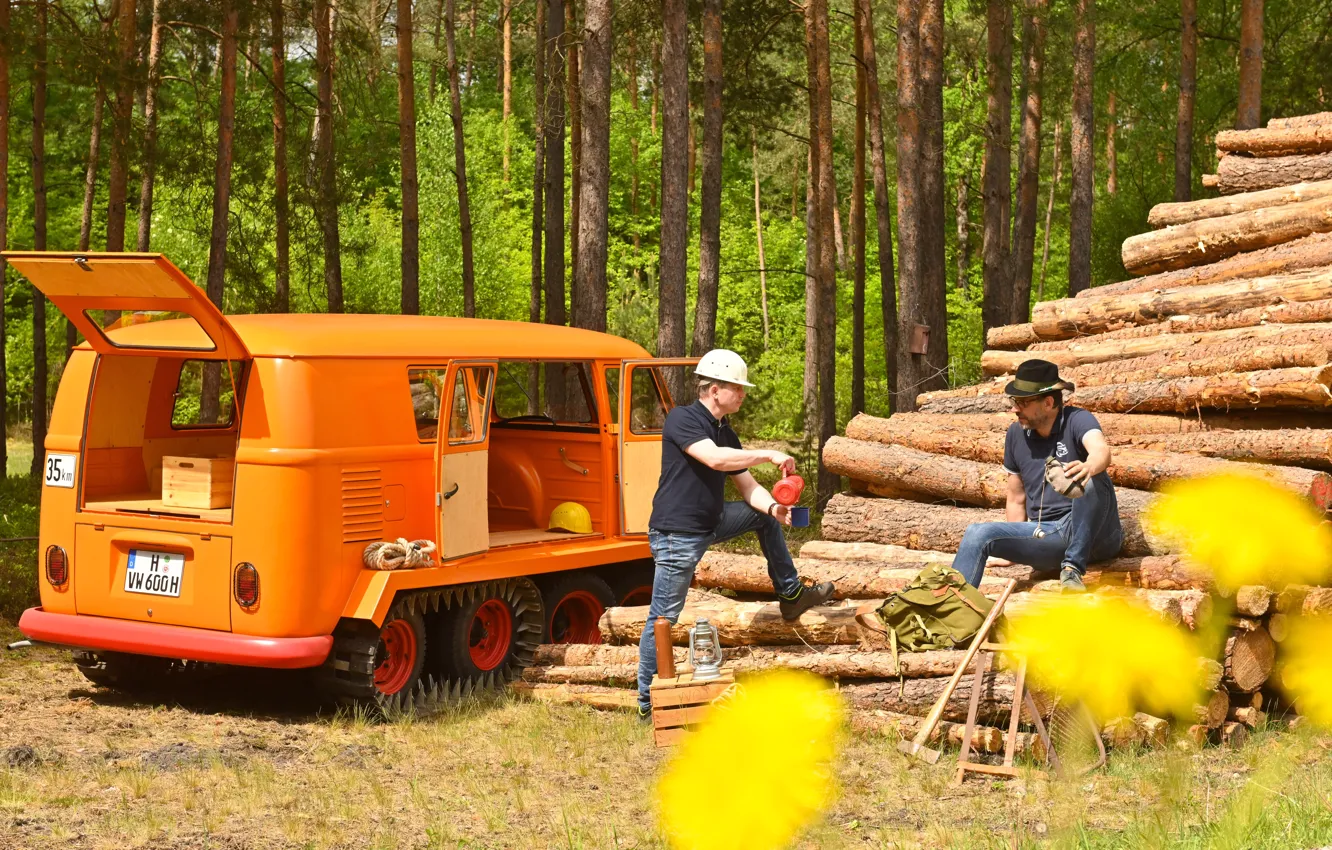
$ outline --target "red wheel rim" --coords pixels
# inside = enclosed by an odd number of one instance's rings
[[[585,590],[577,590],[569,593],[558,602],[551,615],[549,642],[559,644],[601,644],[599,621],[606,608],[595,595]]]
[[[512,644],[513,620],[509,606],[500,599],[489,599],[480,606],[474,616],[469,634],[469,652],[472,663],[483,673],[499,666],[508,655]]]
[[[646,584],[632,589],[626,593],[619,604],[625,607],[646,605],[651,603],[652,585]]]
[[[382,659],[375,670],[374,677],[376,688],[383,694],[393,694],[405,687],[413,672],[418,652],[418,638],[410,623],[405,620],[397,619],[386,624],[381,631],[379,655]]]

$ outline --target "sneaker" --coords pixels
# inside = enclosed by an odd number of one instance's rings
[[[639,705],[637,709],[637,718],[640,723],[651,725],[652,717],[651,708]]]
[[[1060,577],[1061,588],[1066,592],[1081,592],[1086,590],[1081,574],[1072,566],[1064,565],[1061,570]]]
[[[801,614],[813,607],[823,604],[832,598],[835,588],[833,582],[824,582],[810,586],[802,586],[800,594],[791,600],[781,599],[779,605],[780,610],[783,620],[789,622],[797,620]]]

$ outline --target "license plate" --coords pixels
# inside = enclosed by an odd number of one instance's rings
[[[129,553],[124,590],[129,592],[174,597],[179,597],[182,583],[185,558],[182,554],[133,549]]]

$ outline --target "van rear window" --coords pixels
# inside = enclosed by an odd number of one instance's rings
[[[173,429],[229,427],[233,422],[235,407],[234,390],[243,386],[243,361],[232,361],[230,373],[222,361],[185,360],[182,364],[174,396],[171,423]]]

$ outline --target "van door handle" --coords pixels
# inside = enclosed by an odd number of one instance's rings
[[[563,463],[569,468],[585,476],[589,474],[589,470],[572,461],[568,458],[566,448],[560,446],[559,453]]]
[[[453,496],[458,492],[460,485],[459,483],[455,483],[454,487],[450,490],[442,495],[445,500],[449,499]]]

